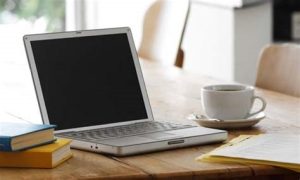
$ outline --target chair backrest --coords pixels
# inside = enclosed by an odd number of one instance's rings
[[[290,95],[300,97],[300,45],[290,44],[286,44],[280,45],[273,44],[275,45],[270,45],[264,48],[261,54],[260,58],[260,62],[258,70],[256,82],[256,86],[276,91]]]
[[[141,44],[138,52],[140,57],[156,61],[158,61],[163,64],[174,65],[179,52],[186,23],[188,15],[190,5],[188,0],[157,0],[150,7],[147,11],[144,18],[143,33]]]

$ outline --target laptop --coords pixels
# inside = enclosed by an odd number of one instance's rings
[[[227,137],[227,131],[212,129],[202,127],[172,123],[168,122],[154,121],[138,57],[131,32],[128,27],[118,28],[42,34],[24,35],[24,42],[42,117],[44,124],[56,124],[55,136],[73,139],[71,147],[95,152],[111,154],[121,156],[182,147],[224,141]]]

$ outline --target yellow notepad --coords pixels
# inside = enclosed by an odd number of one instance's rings
[[[262,135],[242,135],[232,140],[228,143],[218,148],[207,154],[205,154],[195,159],[199,161],[218,162],[234,162],[243,163],[260,164],[276,166],[291,169],[295,171],[300,172],[300,135],[293,135],[271,134],[264,134]]]
[[[59,138],[61,139],[57,139],[54,143],[41,146],[30,149],[24,151],[14,152],[0,152],[0,167],[21,167],[42,168],[51,168],[55,167],[64,161],[70,158],[72,155],[70,148],[70,144],[71,140],[65,139]]]

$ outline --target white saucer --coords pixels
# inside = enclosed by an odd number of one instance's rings
[[[195,117],[197,118],[191,118],[200,125],[205,127],[221,129],[232,129],[245,128],[250,127],[256,124],[265,117],[265,113],[263,112],[258,113],[258,114],[245,119],[228,120],[210,119],[202,115],[198,119],[196,115]]]

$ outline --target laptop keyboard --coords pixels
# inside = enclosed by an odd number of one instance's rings
[[[184,125],[165,122],[159,122],[155,121],[151,122],[146,121],[148,122],[143,122],[127,125],[118,126],[103,128],[89,130],[76,132],[59,133],[55,135],[58,136],[65,137],[73,139],[94,140],[100,140],[112,138],[131,136],[144,134],[157,132],[173,130],[195,127],[191,125]]]

